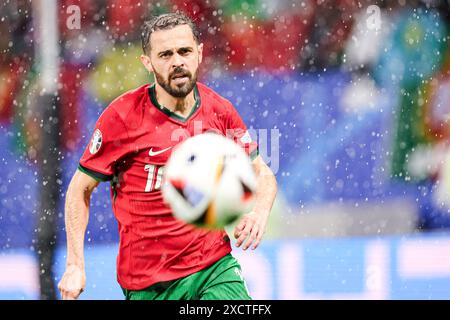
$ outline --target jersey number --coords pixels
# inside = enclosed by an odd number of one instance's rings
[[[147,183],[146,182],[145,192],[150,192],[161,189],[162,178],[164,170],[164,166],[159,166],[148,164],[144,166],[144,170],[148,172]]]

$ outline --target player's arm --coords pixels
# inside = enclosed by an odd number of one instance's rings
[[[88,222],[90,198],[93,191],[99,182],[81,171],[77,170],[70,183],[66,194],[65,209],[65,222],[67,241],[67,260],[65,273],[58,285],[61,295],[63,299],[77,299],[85,287],[86,278],[85,275],[84,250],[84,241],[85,233]]]
[[[237,240],[236,245],[238,247],[244,243],[243,250],[245,250],[252,245],[251,249],[256,249],[259,244],[260,243],[265,232],[268,219],[277,191],[277,183],[274,175],[269,167],[265,163],[261,156],[259,154],[253,161],[253,165],[257,178],[257,183],[255,204],[253,211],[243,216],[234,231],[234,235]]]

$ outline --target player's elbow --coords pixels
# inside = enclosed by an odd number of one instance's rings
[[[82,202],[86,203],[86,191],[79,187],[79,186],[73,179],[72,180],[69,184],[66,192],[65,197],[66,204],[77,203]]]
[[[69,184],[68,188],[66,192],[66,201],[82,201],[87,204],[89,204],[92,192],[98,184],[98,182],[92,178],[81,172],[77,171],[74,175]]]
[[[274,186],[276,189],[277,185],[277,182],[274,174],[270,167],[266,164],[264,163],[262,166],[262,171],[261,169],[262,175],[263,175],[268,177],[271,182]]]
[[[265,165],[264,166],[263,172],[264,171],[263,175],[266,176],[266,183],[268,183],[273,191],[274,194],[276,194],[278,189],[277,183],[275,175],[269,166]]]
[[[269,168],[271,180],[271,182],[274,194],[276,195],[277,191],[278,191],[278,187],[276,178],[274,174],[270,168]]]
[[[266,164],[262,163],[259,168],[258,173],[259,171],[259,176],[262,180],[260,181],[264,184],[265,188],[267,188],[271,190],[274,195],[276,195],[278,188],[276,178],[273,172],[270,167]]]

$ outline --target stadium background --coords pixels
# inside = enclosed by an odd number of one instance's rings
[[[65,266],[65,238],[63,216],[64,193],[84,148],[89,141],[95,120],[112,99],[129,89],[152,80],[140,65],[140,26],[145,16],[175,10],[183,10],[199,24],[205,46],[205,60],[202,67],[201,80],[232,101],[260,143],[261,152],[277,176],[279,192],[264,243],[254,252],[233,251],[241,262],[252,296],[260,299],[448,299],[450,295],[450,167],[448,150],[450,94],[448,35],[450,9],[447,1],[326,1],[225,0],[195,1],[65,0],[57,2],[61,60],[58,83],[60,112],[58,120],[62,175],[57,181],[60,198],[57,216],[56,255],[53,265],[55,283],[59,280]],[[41,186],[48,182],[41,177],[42,132],[43,112],[39,104],[41,71],[36,46],[40,42],[31,1],[3,1],[0,5],[0,215],[0,299],[38,299],[41,268],[38,263],[37,232]],[[115,258],[118,238],[117,225],[112,213],[108,184],[101,184],[93,196],[86,239],[87,287],[81,299],[123,299],[115,279]],[[79,28],[69,29],[67,22],[71,15],[70,5],[80,7],[81,21]]]

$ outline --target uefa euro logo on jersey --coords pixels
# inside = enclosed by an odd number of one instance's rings
[[[98,129],[96,129],[93,135],[89,149],[90,153],[93,154],[97,153],[101,146],[102,142],[102,134],[100,130]]]

